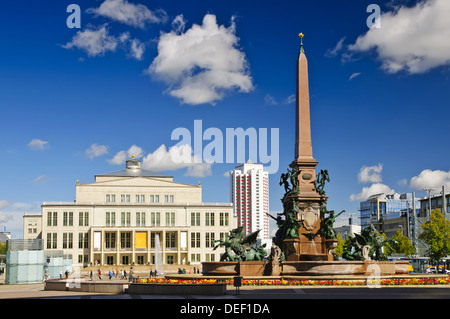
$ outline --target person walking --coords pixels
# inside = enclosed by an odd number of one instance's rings
[[[93,279],[93,272],[94,271],[90,270],[90,281],[94,280]]]
[[[132,282],[133,278],[133,267],[130,267],[129,276],[129,282]]]

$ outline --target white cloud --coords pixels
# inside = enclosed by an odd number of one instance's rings
[[[146,47],[139,39],[131,38],[129,32],[125,32],[117,36],[109,34],[106,24],[102,26],[97,28],[93,27],[90,27],[82,31],[79,31],[73,36],[71,41],[62,46],[63,48],[68,49],[76,48],[85,52],[86,52],[89,57],[103,56],[108,52],[115,52],[119,49],[126,51],[128,55],[138,60],[141,60]],[[82,62],[85,60],[81,58],[80,61]]]
[[[325,54],[325,56],[329,57],[333,57],[337,55],[339,51],[341,51],[343,47],[343,43],[346,37],[344,36],[337,42],[336,46],[332,49],[328,49]]]
[[[370,166],[362,166],[358,175],[358,181],[361,183],[378,183],[382,181],[381,173],[382,173],[383,166],[380,162],[378,165]]]
[[[164,144],[157,149],[143,158],[142,163],[142,168],[154,171],[168,171],[186,168],[186,176],[203,177],[212,175],[212,163],[207,163],[198,158],[194,157],[192,154],[193,152],[191,146],[187,144],[179,146],[176,145],[171,147],[168,150]],[[185,160],[178,160],[182,158]]]
[[[265,104],[270,105],[276,105],[278,104],[278,100],[277,102],[274,97],[268,94],[265,97]]]
[[[88,13],[93,13],[133,27],[145,28],[146,25],[152,23],[165,23],[168,19],[166,11],[160,9],[152,11],[147,6],[140,4],[134,4],[124,0],[106,0],[97,8],[92,8],[87,10]]]
[[[11,202],[0,200],[0,224],[5,227],[6,227],[7,231],[11,232],[12,238],[23,238],[23,217],[25,212],[30,213],[36,213],[40,212],[42,202],[29,203],[15,202]]]
[[[127,152],[122,150],[115,154],[115,155],[112,159],[108,160],[108,163],[112,165],[120,165],[124,163],[127,159]]]
[[[181,15],[173,21],[177,29],[170,32],[161,34],[158,45],[158,55],[147,70],[148,74],[155,76],[169,85],[168,92],[171,96],[178,98],[183,103],[195,105],[206,103],[213,104],[224,98],[226,92],[237,89],[241,92],[250,92],[253,88],[252,79],[249,74],[245,54],[237,48],[238,39],[235,34],[235,24],[233,18],[229,27],[217,24],[216,15],[208,14],[204,16],[202,25],[195,24],[187,31],[183,32],[185,24]]]
[[[131,40],[130,41],[130,55],[137,60],[142,60],[143,54],[145,50],[145,45],[138,39],[133,39]]]
[[[108,153],[108,146],[103,145],[99,145],[95,143],[94,142],[85,152],[87,157],[90,159],[104,155]]]
[[[68,49],[77,48],[86,52],[90,57],[97,56],[103,56],[107,51],[115,52],[117,48],[118,44],[118,39],[110,34],[109,36],[106,26],[102,26],[96,30],[97,29],[87,29],[82,31],[78,31],[73,37],[72,40],[62,47]]]
[[[383,193],[386,194],[392,194],[396,192],[388,186],[380,183],[375,183],[368,187],[363,187],[361,193],[357,194],[351,194],[349,199],[351,200],[349,201],[364,201],[366,200],[372,195]]]
[[[424,73],[433,68],[450,65],[450,29],[448,25],[448,18],[450,14],[450,0],[428,0],[419,2],[413,7],[400,6],[389,12],[382,14],[380,18],[382,28],[371,28],[366,34],[359,36],[354,44],[348,46],[350,53],[375,51],[382,63],[382,68],[389,73],[394,73],[405,71],[410,74]]]
[[[279,101],[269,94],[267,94],[264,99],[265,100],[265,104],[270,105],[289,104],[291,104],[295,102],[296,100],[296,96],[297,95],[293,94],[281,101]]]
[[[288,96],[285,101],[285,104],[290,104],[296,102],[296,96],[297,95],[293,94],[289,96]]]
[[[410,188],[418,190],[423,190],[423,188],[436,188],[432,193],[438,193],[442,190],[442,186],[445,186],[446,191],[450,190],[450,171],[446,172],[447,171],[425,169],[418,175],[411,178],[410,183]]]
[[[190,145],[186,144],[180,146],[176,145],[169,148],[168,150],[164,144],[163,144],[152,153],[145,154],[141,147],[134,145],[127,150],[123,150],[116,153],[113,158],[108,160],[108,163],[112,165],[122,165],[126,160],[131,158],[134,154],[135,158],[142,158],[141,163],[141,168],[157,172],[162,171],[169,171],[181,169],[186,169],[185,176],[200,177],[204,177],[212,175],[212,163],[207,163],[200,158],[193,155],[193,151]]]
[[[144,154],[142,148],[135,145],[132,145],[129,149],[125,151],[125,150],[120,151],[117,153],[115,155],[112,159],[108,160],[108,163],[112,165],[120,165],[124,163],[128,159],[132,158],[133,155],[135,159],[136,158],[141,158]]]
[[[0,223],[5,223],[10,222],[13,218],[13,216],[12,215],[6,214],[0,211]],[[3,229],[2,230],[3,232]]]
[[[362,72],[355,72],[354,74],[353,72],[349,78],[349,82],[350,81],[356,77],[362,74],[360,73]]]
[[[41,175],[37,177],[32,181],[35,184],[42,184],[46,182],[46,177],[45,175]]]
[[[35,151],[39,151],[44,150],[49,148],[49,144],[48,141],[44,141],[40,139],[32,139],[27,145],[30,150]]]
[[[187,168],[185,176],[198,177],[202,177],[211,176],[212,172],[211,168],[212,164],[208,163],[199,163],[194,165]]]
[[[174,20],[172,22],[172,27],[174,31],[178,34],[184,32],[185,28],[186,22],[184,18],[183,14],[179,14],[181,15],[176,16]]]
[[[11,203],[5,200],[0,200],[0,210],[1,210],[11,205]]]

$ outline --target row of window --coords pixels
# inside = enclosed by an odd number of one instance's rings
[[[136,194],[134,197],[136,203],[146,203],[148,198],[148,203],[159,203],[160,201],[160,195],[152,195]],[[132,196],[133,195],[127,194],[121,194],[120,197],[120,202],[124,203],[129,202],[131,202]],[[116,195],[114,194],[106,194],[106,196],[105,201],[108,203],[112,203],[116,202]],[[167,203],[173,203],[174,201],[174,195],[166,195],[161,195],[161,199],[164,196],[164,202]]]
[[[147,212],[136,212],[135,215],[135,221],[134,219],[135,224],[133,226],[161,226],[161,212],[150,212],[150,221],[149,225],[147,225]],[[108,227],[114,227],[119,225],[116,221],[116,212],[106,212],[105,217],[105,225]],[[120,212],[120,226],[131,226],[131,212]],[[175,226],[175,212],[165,212],[165,226]]]
[[[216,213],[214,212],[205,212],[204,215],[204,226],[215,226],[216,224]],[[191,212],[191,226],[201,226],[201,213],[199,212]],[[229,226],[229,213],[227,212],[220,212],[219,215],[219,226]]]
[[[204,261],[201,257],[201,254],[197,253],[198,254],[191,254],[191,262],[200,262]],[[87,264],[89,259],[89,255],[78,255],[78,263],[83,263]],[[216,261],[216,254],[212,253],[205,253],[205,261]],[[122,265],[130,265],[130,256],[124,254],[121,258]],[[136,255],[136,265],[144,265],[144,261],[145,259],[143,255]],[[115,256],[106,256],[106,265],[115,265]],[[175,264],[175,256],[171,255],[166,255],[166,264]],[[152,256],[151,260],[153,265],[156,263],[155,256]]]
[[[58,233],[47,233],[46,244],[46,248],[49,249],[58,249]],[[62,249],[72,249],[75,247],[73,246],[74,242],[73,233],[63,233],[62,236],[63,236],[62,241]],[[88,233],[78,233],[78,248],[81,249],[85,248],[89,248],[89,240]]]
[[[47,212],[47,226],[58,226],[58,212],[49,212],[51,211]],[[63,212],[63,226],[74,226],[74,213],[72,212]],[[89,226],[89,212],[79,212],[78,215],[78,226]]]
[[[149,212],[150,220],[149,225],[147,225],[147,212],[136,212],[133,226],[161,226],[161,212]],[[116,212],[106,212],[105,217],[105,224],[107,227],[124,226],[131,226],[131,212],[120,212],[120,224],[118,224]],[[62,226],[74,226],[74,212],[62,212]],[[216,218],[217,214],[214,212],[206,212],[204,215],[204,226],[216,226]],[[53,212],[49,211],[47,214],[47,226],[58,226],[58,212]],[[78,226],[89,226],[89,212],[78,212]],[[175,212],[165,212],[165,226],[176,226],[176,216]],[[230,217],[228,212],[219,212],[219,226],[229,226],[230,222]],[[202,214],[199,212],[191,212],[191,226],[201,226]]]
[[[132,243],[132,232],[120,232],[120,249],[131,249]],[[105,249],[116,249],[116,232],[105,232]],[[166,232],[165,243],[165,247],[170,249],[172,248],[176,248],[175,240],[176,236],[176,232]],[[156,239],[155,233],[150,233],[150,246],[153,250],[155,247],[155,237]]]
[[[215,245],[216,238],[215,233],[211,232],[206,232],[204,236],[204,247],[207,248],[213,248]],[[201,245],[201,233],[199,232],[191,232],[191,248],[202,248]],[[225,239],[225,234],[227,233],[221,232],[219,233],[219,237],[220,241]]]
[[[105,232],[104,245],[105,249],[116,249],[116,243],[117,241],[116,232]],[[132,243],[132,232],[120,232],[120,249],[131,249]],[[70,232],[64,232],[62,235],[62,249],[74,249],[74,234]],[[58,233],[47,233],[46,248],[49,249],[58,249]],[[165,239],[165,247],[169,249],[176,248],[176,232],[166,232]],[[204,248],[212,248],[215,246],[216,234],[212,232],[206,232],[204,238]],[[78,249],[89,248],[89,233],[78,233]],[[191,232],[191,248],[202,248],[201,243],[201,232]],[[154,249],[155,247],[155,233],[150,233],[150,247]],[[226,233],[220,231],[219,236],[220,240],[224,240]]]

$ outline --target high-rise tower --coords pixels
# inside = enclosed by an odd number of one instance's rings
[[[246,234],[259,230],[258,238],[262,244],[266,243],[268,248],[270,245],[268,212],[269,214],[269,197],[268,172],[264,171],[262,164],[253,164],[249,162],[236,167],[231,173],[231,197],[234,207],[234,211],[238,219],[237,225],[244,227]]]

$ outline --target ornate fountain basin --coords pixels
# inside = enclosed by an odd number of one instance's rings
[[[265,268],[267,263],[263,261],[243,261],[239,262],[237,261],[227,262],[202,262],[203,275],[214,276],[263,276]]]
[[[281,275],[311,275],[315,276],[328,275],[365,275],[363,276],[372,275],[381,276],[403,274],[408,274],[408,261],[375,261],[367,260],[365,261],[286,261],[281,263]]]

